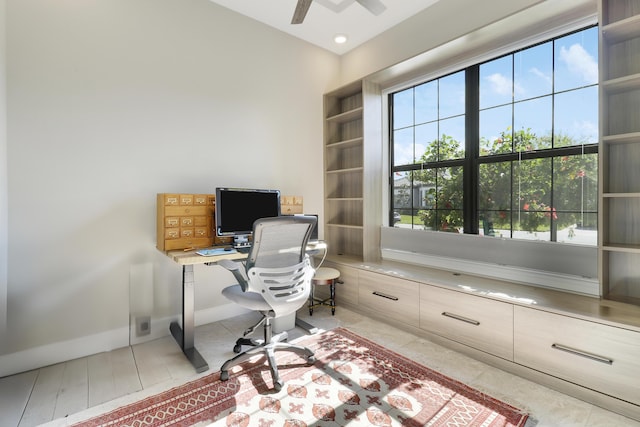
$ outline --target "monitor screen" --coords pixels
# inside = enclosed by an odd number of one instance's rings
[[[239,188],[216,188],[216,206],[215,210],[216,232],[219,236],[242,235],[250,234],[253,229],[253,224],[257,219],[267,217],[274,217],[280,215],[280,192],[276,190],[244,189]]]

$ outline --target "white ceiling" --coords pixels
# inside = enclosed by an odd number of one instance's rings
[[[441,0],[382,0],[387,9],[377,17],[354,0],[313,0],[303,23],[295,25],[290,23],[298,0],[210,0],[213,2],[311,43],[338,54],[343,54]],[[349,40],[340,46],[332,40],[336,34],[346,34]]]

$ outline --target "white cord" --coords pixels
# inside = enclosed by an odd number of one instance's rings
[[[328,249],[328,247],[325,242],[324,247],[324,252],[321,260],[317,267],[315,267],[316,270],[320,268],[320,267],[323,263],[324,262],[327,255]]]

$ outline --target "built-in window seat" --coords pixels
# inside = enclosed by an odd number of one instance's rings
[[[342,283],[336,289],[337,310],[342,305],[389,322],[492,365],[624,415],[640,420],[640,359],[640,307],[599,298],[520,284],[476,275],[394,261],[367,262],[344,256],[330,256],[323,265],[340,269]]]

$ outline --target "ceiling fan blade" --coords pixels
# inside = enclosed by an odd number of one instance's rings
[[[367,9],[373,14],[377,16],[384,12],[386,10],[386,6],[383,4],[381,0],[356,0],[358,3]]]
[[[300,24],[303,22],[313,0],[298,0],[292,19],[291,24]]]

